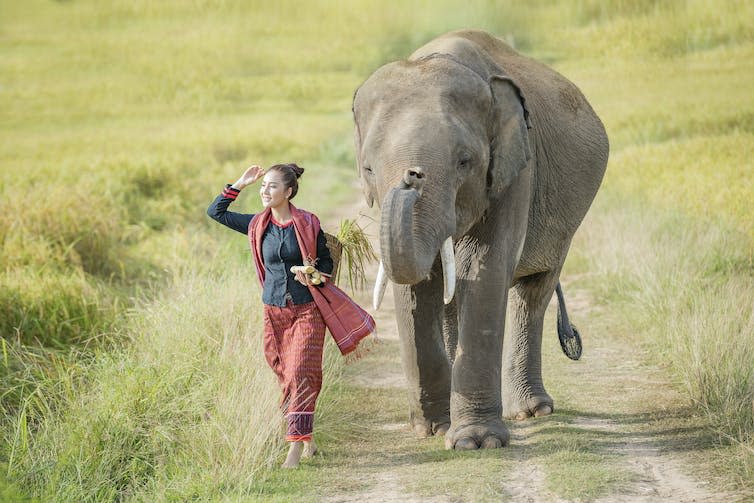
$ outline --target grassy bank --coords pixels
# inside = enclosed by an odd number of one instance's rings
[[[594,210],[576,242],[570,270],[578,279],[573,283],[591,290],[612,321],[609,328],[610,336],[637,342],[647,348],[650,360],[670,370],[674,381],[684,391],[692,404],[706,414],[721,446],[713,470],[730,477],[741,487],[751,487],[754,462],[754,313],[748,300],[754,293],[754,275],[752,271],[752,242],[746,225],[735,225],[732,215],[691,216],[680,209],[656,210],[651,213],[619,191],[608,187],[595,204]]]
[[[754,78],[754,67],[746,63],[754,51],[754,32],[740,22],[740,15],[751,12],[751,6],[742,3],[670,2],[645,6],[628,16],[611,13],[590,26],[570,30],[571,43],[603,53],[604,66],[598,70],[579,58],[557,64],[560,70],[580,84],[606,124],[612,145],[611,158],[604,185],[585,223],[576,237],[566,271],[580,278],[574,283],[587,286],[614,319],[610,329],[613,335],[645,345],[654,361],[667,366],[692,403],[707,415],[719,438],[718,471],[730,476],[741,487],[750,487],[754,466],[754,314],[749,301],[754,288],[754,232],[749,201],[754,195],[752,152],[754,145],[754,98],[737,83]],[[668,16],[668,8],[677,8],[677,17]]]
[[[113,501],[124,497],[136,501],[210,499],[222,494],[246,491],[280,461],[282,421],[278,408],[279,393],[275,379],[264,361],[258,290],[254,276],[235,273],[246,264],[226,253],[220,255],[224,263],[236,266],[217,271],[186,271],[178,274],[164,295],[138,305],[125,328],[129,340],[122,347],[97,350],[89,363],[60,362],[53,376],[35,379],[36,392],[25,399],[16,431],[33,430],[33,438],[18,435],[11,443],[11,458],[8,471],[12,479],[45,501]],[[325,365],[327,382],[336,383],[341,361],[329,345]],[[332,398],[324,394],[319,419],[327,422]],[[27,422],[32,419],[40,420],[34,427]]]
[[[0,329],[3,339],[1,469],[10,482],[6,493],[67,500],[214,498],[257,490],[280,448],[277,428],[237,428],[250,416],[259,425],[277,424],[266,370],[258,351],[258,319],[246,311],[255,291],[243,237],[212,226],[203,211],[225,182],[233,181],[247,164],[294,160],[308,169],[297,203],[322,215],[354,197],[350,105],[353,89],[382,62],[402,57],[438,33],[461,27],[483,28],[514,41],[520,50],[550,63],[582,88],[607,126],[613,148],[605,184],[574,246],[567,270],[595,294],[616,324],[611,336],[632,338],[669,366],[678,383],[719,432],[722,466],[744,484],[751,476],[754,335],[751,310],[754,230],[751,219],[754,100],[744,83],[754,79],[753,5],[742,1],[585,1],[493,6],[487,1],[410,1],[388,6],[362,2],[108,2],[0,1]],[[258,208],[254,194],[244,194],[235,207],[251,212]],[[335,396],[323,396],[322,428],[327,428]],[[244,270],[228,290],[227,270]]]

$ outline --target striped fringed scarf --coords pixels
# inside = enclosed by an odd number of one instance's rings
[[[309,290],[327,326],[341,353],[345,355],[354,351],[361,340],[374,331],[375,322],[371,315],[358,305],[344,292],[329,280],[320,286],[309,285]],[[311,263],[316,262],[317,239],[320,229],[319,219],[312,213],[298,209],[291,203],[290,208],[297,238],[302,256]],[[253,217],[249,225],[248,234],[251,248],[259,280],[264,284],[264,268],[261,243],[264,232],[271,219],[271,210],[268,208]]]

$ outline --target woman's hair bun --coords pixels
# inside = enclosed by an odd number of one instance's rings
[[[304,168],[299,167],[298,165],[294,163],[290,163],[289,165],[292,170],[296,176],[296,178],[300,178],[301,176],[304,172]]]

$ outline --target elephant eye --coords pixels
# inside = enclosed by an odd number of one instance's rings
[[[372,168],[368,165],[363,165],[362,169],[368,174],[371,175],[373,174],[373,172]]]
[[[464,169],[464,170],[469,168],[471,164],[471,156],[468,152],[464,152],[459,155],[458,165],[459,169]]]

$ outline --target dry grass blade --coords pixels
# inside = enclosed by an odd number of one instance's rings
[[[348,276],[349,285],[352,291],[364,288],[366,284],[365,267],[368,263],[377,259],[375,252],[368,238],[361,227],[353,220],[346,219],[341,222],[337,235],[333,236],[336,243],[331,244],[330,236],[328,236],[328,245],[336,265],[333,272],[336,283],[339,283],[341,274],[345,266]]]

